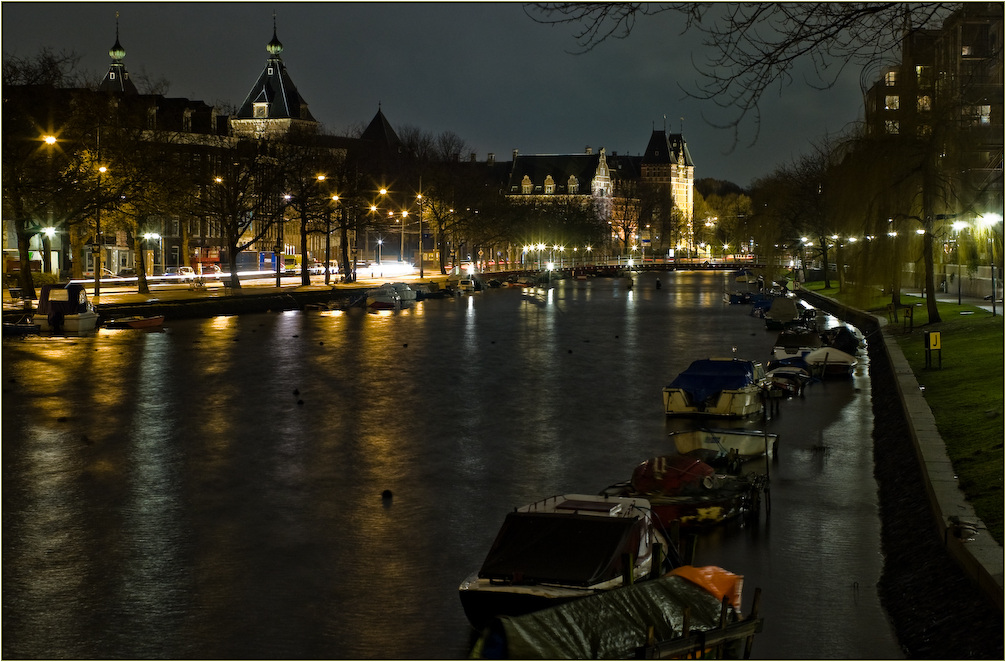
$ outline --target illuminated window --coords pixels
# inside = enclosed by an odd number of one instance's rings
[[[963,45],[961,51],[961,55],[964,56],[970,56],[972,52],[972,49],[970,45]]]
[[[896,95],[889,95],[885,97],[885,110],[898,110],[900,106],[900,97]]]
[[[545,193],[550,194],[554,193],[555,189],[555,185],[553,177],[551,175],[547,175],[545,182]]]
[[[253,106],[253,118],[268,118],[268,103],[255,103]]]
[[[931,110],[932,102],[932,98],[928,95],[923,95],[918,97],[917,102],[917,110],[920,112],[927,112]]]
[[[885,73],[884,79],[886,86],[891,87],[897,85],[897,71],[889,71]]]
[[[527,194],[532,194],[533,186],[528,175],[525,175],[521,183],[522,193]]]
[[[886,133],[894,135],[899,134],[900,130],[900,123],[895,120],[886,120],[885,123],[885,129]]]
[[[988,126],[991,122],[991,105],[976,105],[974,106],[968,106],[963,109],[963,113],[966,120],[969,120],[972,125],[981,126]]]
[[[577,178],[573,175],[571,175],[567,183],[568,193],[573,194],[578,193],[579,184]]]
[[[916,69],[917,82],[920,87],[929,87],[932,83],[932,66],[918,65],[917,64]]]

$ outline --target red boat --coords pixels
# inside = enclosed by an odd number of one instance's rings
[[[615,484],[602,491],[601,495],[644,498],[649,501],[653,512],[661,524],[668,526],[675,522],[682,527],[715,525],[745,514],[758,514],[761,493],[766,487],[768,480],[766,475],[753,473],[743,477],[719,474],[709,465],[690,454],[653,457],[637,466],[629,481]]]

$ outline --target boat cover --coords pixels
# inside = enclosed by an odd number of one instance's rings
[[[648,521],[642,518],[604,517],[585,515],[532,512],[513,512],[508,514],[479,572],[480,577],[507,581],[520,584],[553,583],[585,587],[622,576],[622,554],[631,554],[634,559],[638,554],[642,534],[648,526]]]
[[[648,627],[653,626],[655,641],[669,640],[681,635],[684,607],[689,608],[691,631],[716,629],[719,623],[722,598],[726,595],[735,609],[739,609],[742,577],[716,567],[683,566],[660,578],[641,582],[520,616],[505,616],[494,620],[476,645],[473,656],[485,658],[538,659],[623,659],[635,657],[635,649],[647,645]]]
[[[42,286],[39,297],[37,309],[40,314],[47,315],[60,312],[64,315],[78,314],[87,311],[87,299],[84,286],[79,283],[69,283],[65,285],[46,284]]]
[[[795,300],[784,297],[778,297],[773,300],[771,306],[764,317],[779,321],[789,321],[798,319],[800,315]]]
[[[682,455],[653,457],[636,467],[630,480],[631,487],[642,495],[657,494],[671,496],[686,494],[697,494],[703,491],[704,481],[715,473],[712,467],[695,457]]]
[[[754,365],[751,361],[733,360],[720,360],[705,359],[695,361],[669,384],[668,388],[676,388],[685,391],[691,398],[693,402],[703,402],[713,395],[721,391],[739,389],[754,383]]]

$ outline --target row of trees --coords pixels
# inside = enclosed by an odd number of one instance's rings
[[[464,140],[450,132],[435,135],[413,127],[402,128],[402,148],[392,155],[350,138],[302,133],[266,140],[158,128],[150,119],[158,103],[154,95],[127,97],[98,93],[76,73],[76,57],[44,50],[36,58],[4,60],[3,217],[14,224],[21,265],[28,265],[30,241],[38,234],[46,242],[45,228],[55,227],[69,237],[73,278],[82,278],[88,247],[94,252],[96,281],[101,272],[100,257],[107,236],[126,232],[138,257],[145,250],[144,235],[161,230],[163,218],[181,218],[182,255],[190,255],[189,218],[217,228],[232,277],[230,285],[239,288],[237,255],[249,248],[275,244],[276,250],[296,227],[301,254],[307,257],[310,234],[336,235],[344,277],[352,278],[354,234],[391,229],[386,213],[394,213],[394,223],[405,223],[403,212],[422,218],[424,234],[434,235],[442,273],[448,260],[463,252],[474,254],[544,236],[571,244],[603,242],[611,232],[594,205],[565,198],[554,203],[512,204],[500,195],[499,172],[459,157],[471,150]],[[35,296],[30,268],[19,270],[20,285],[26,296]],[[138,258],[136,266],[140,292],[147,292],[146,261]]]

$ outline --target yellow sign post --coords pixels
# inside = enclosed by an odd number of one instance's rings
[[[932,352],[936,351],[938,355],[939,368],[942,368],[941,337],[941,332],[927,332],[924,334],[925,360],[925,367],[928,368],[932,367]]]

